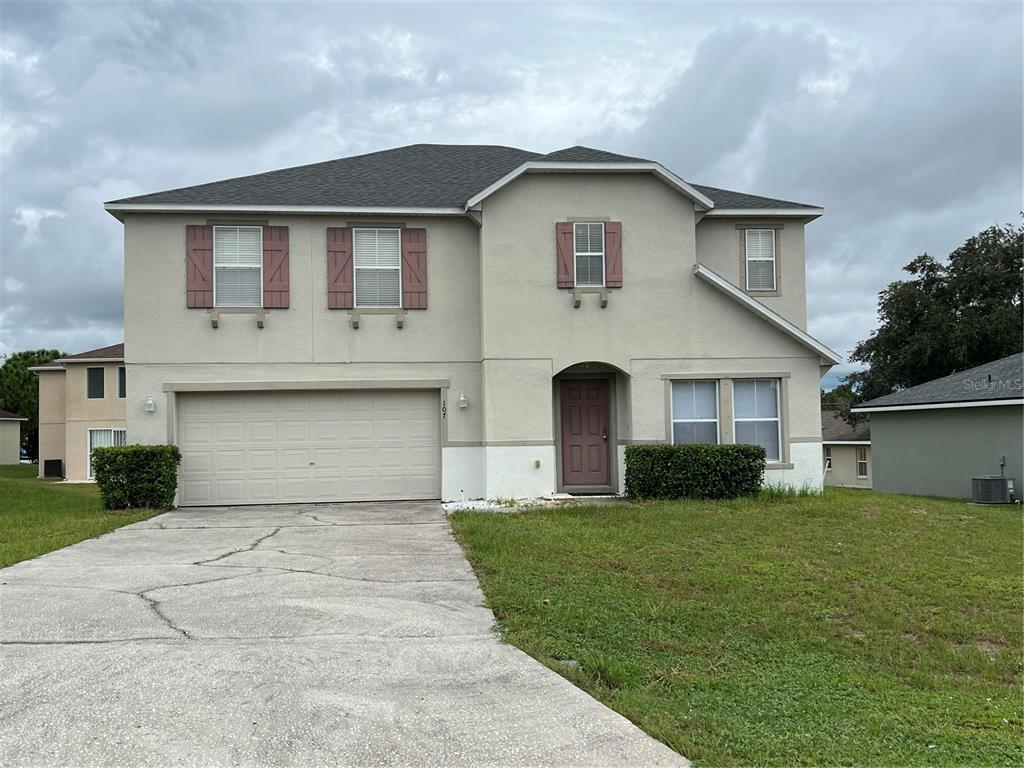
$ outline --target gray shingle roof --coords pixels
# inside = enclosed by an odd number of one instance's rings
[[[817,208],[817,206],[779,199],[759,196],[697,184],[692,184],[692,186],[713,200],[717,208],[750,208],[757,209],[780,208]]]
[[[545,155],[511,147],[487,145],[416,144],[371,153],[114,200],[110,204],[175,204],[259,206],[279,205],[344,207],[420,207],[457,208],[496,181],[529,160],[564,162],[651,162],[644,159],[581,146],[565,148]],[[795,203],[709,187],[694,185],[720,208],[814,207]]]
[[[62,358],[57,362],[72,361],[85,361],[95,359],[123,359],[124,353],[124,344],[120,343],[114,345],[98,348]]]
[[[15,413],[3,410],[0,410],[0,420],[28,420],[23,417],[21,417]]]
[[[856,405],[855,409],[892,407],[897,406],[977,402],[992,400],[1018,399],[1024,402],[1024,352],[1014,355],[872,400]]]
[[[822,425],[822,440],[826,442],[861,441],[870,441],[870,424],[866,419],[859,421],[853,425],[848,424],[842,417],[838,409],[823,408],[821,413]]]

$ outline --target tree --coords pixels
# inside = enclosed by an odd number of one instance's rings
[[[849,383],[841,383],[831,390],[821,390],[821,406],[824,408],[832,408],[839,409],[848,408],[849,404],[855,399],[856,395]]]
[[[889,284],[879,295],[880,326],[869,338],[857,344],[849,359],[868,364],[868,369],[848,375],[842,382],[853,387],[859,403],[1021,352],[1024,321],[1022,294],[1024,228],[1009,224],[989,228],[971,238],[951,253],[945,265],[927,254],[916,257],[903,269],[915,277]]]
[[[14,353],[4,357],[3,363],[0,367],[0,410],[12,411],[28,420],[21,423],[21,439],[28,451],[30,458],[35,459],[38,454],[38,384],[36,375],[27,368],[45,364],[65,355],[59,351],[39,349]]]

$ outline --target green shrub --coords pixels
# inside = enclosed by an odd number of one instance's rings
[[[765,452],[761,446],[738,444],[719,445],[627,445],[625,453],[626,470],[625,489],[628,496],[637,499],[665,499],[688,498],[723,499],[757,494],[762,486],[766,461]]]
[[[181,458],[179,448],[171,445],[131,445],[120,447],[102,447],[93,449],[91,456],[93,470],[104,506],[108,509],[128,509],[135,508],[168,509],[173,505],[177,482],[177,471]]]

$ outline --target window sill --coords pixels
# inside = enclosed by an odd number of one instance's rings
[[[788,462],[766,462],[765,470],[789,470],[794,469],[795,464]]]
[[[608,293],[609,289],[606,287],[573,287],[572,292],[573,308],[580,308],[583,294],[598,294],[600,298],[600,308],[606,308],[608,301]]]
[[[397,329],[404,329],[405,318],[407,310],[400,307],[394,308],[354,308],[349,311],[350,324],[353,329],[358,329],[360,325],[361,316],[366,315],[394,315]]]
[[[214,307],[207,310],[211,321],[211,327],[215,329],[219,327],[220,315],[222,314],[255,315],[257,327],[261,329],[264,327],[266,316],[266,310],[262,307]]]
[[[767,291],[746,289],[745,291],[749,296],[757,298],[770,297],[781,297],[782,293],[778,290]]]

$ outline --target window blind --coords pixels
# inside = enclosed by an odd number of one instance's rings
[[[215,305],[229,307],[262,307],[262,227],[229,227],[215,226],[214,231],[214,261]]]
[[[775,231],[768,229],[759,230],[749,229],[745,230],[746,238],[746,256],[747,290],[756,291],[776,291],[775,266]]]
[[[575,276],[575,285],[583,287],[599,287],[604,285],[604,265],[605,249],[604,224],[600,222],[593,223],[575,223],[574,228]]]
[[[360,307],[399,307],[401,295],[401,246],[400,229],[355,229],[354,234],[354,262],[355,306]]]

